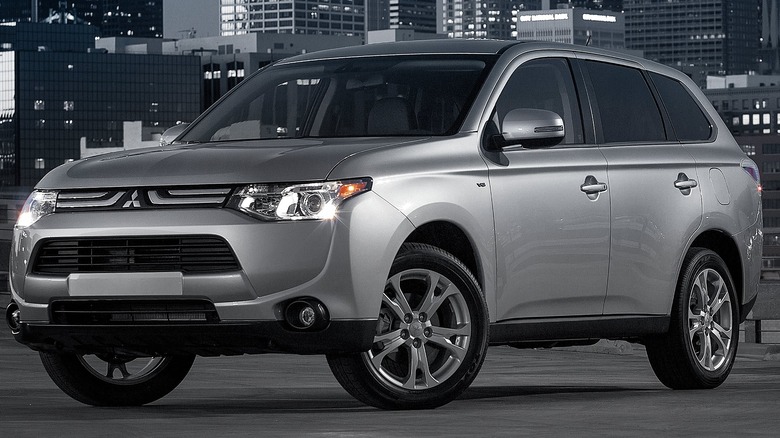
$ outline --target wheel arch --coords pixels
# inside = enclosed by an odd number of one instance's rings
[[[476,247],[472,240],[462,228],[452,222],[440,220],[436,221],[428,222],[416,228],[406,239],[404,243],[419,243],[428,244],[439,248],[450,253],[463,263],[474,275],[483,291],[485,287],[485,277],[477,251]]]
[[[709,249],[715,252],[722,258],[729,270],[736,292],[740,306],[740,310],[742,310],[745,293],[744,288],[744,276],[742,260],[736,242],[726,233],[721,230],[712,229],[703,232],[694,239],[689,248],[698,247]]]

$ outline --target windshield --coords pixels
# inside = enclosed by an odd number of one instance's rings
[[[398,56],[394,57],[357,58],[308,62],[272,67],[252,77],[235,90],[197,122],[181,140],[185,142],[201,142],[275,138],[449,135],[457,131],[486,73],[490,58],[455,56]]]

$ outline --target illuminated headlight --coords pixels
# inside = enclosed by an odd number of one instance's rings
[[[47,215],[54,213],[57,199],[57,191],[36,191],[30,194],[23,207],[17,222],[16,226],[22,228],[31,226],[41,218]]]
[[[231,199],[228,206],[257,218],[270,221],[279,220],[330,219],[334,217],[339,205],[345,200],[351,197],[370,190],[371,186],[371,178],[351,180],[311,183],[290,185],[284,184],[253,184],[245,186],[236,192]]]

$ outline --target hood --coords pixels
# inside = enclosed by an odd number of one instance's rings
[[[334,139],[279,139],[169,146],[164,148],[150,148],[119,152],[92,157],[63,165],[49,172],[36,186],[41,189],[68,189],[112,187],[215,185],[225,185],[261,182],[299,182],[324,180],[337,164],[353,154],[377,148],[420,140],[405,138],[338,138]]]

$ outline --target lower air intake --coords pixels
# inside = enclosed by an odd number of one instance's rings
[[[220,321],[213,302],[202,299],[173,299],[151,300],[120,300],[68,299],[52,301],[50,306],[51,322],[55,324],[74,325],[91,325],[136,324],[215,323]]]

